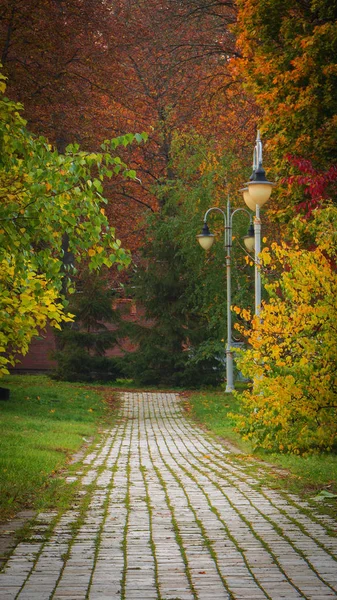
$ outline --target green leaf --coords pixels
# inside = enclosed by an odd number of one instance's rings
[[[313,499],[316,501],[322,501],[326,499],[335,499],[337,498],[337,494],[334,494],[326,490],[321,490]]]
[[[136,179],[137,175],[136,171],[128,169],[124,171],[123,174],[126,177],[128,177],[132,179]]]
[[[101,183],[98,179],[94,179],[93,182],[94,187],[96,188],[98,192],[103,193],[103,188]]]

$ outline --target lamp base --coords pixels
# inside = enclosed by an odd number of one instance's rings
[[[233,385],[227,385],[225,391],[225,393],[231,393],[235,389]]]

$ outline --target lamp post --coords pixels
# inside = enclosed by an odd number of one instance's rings
[[[213,244],[215,236],[210,233],[207,223],[207,218],[210,212],[214,211],[222,213],[224,221],[224,244],[226,255],[226,268],[227,290],[227,333],[226,356],[226,394],[234,390],[233,362],[232,343],[232,330],[231,307],[231,259],[232,237],[232,228],[234,215],[239,212],[243,212],[248,215],[250,223],[250,229],[244,241],[247,247],[247,239],[251,242],[252,224],[252,218],[249,212],[243,208],[237,208],[232,212],[229,198],[228,197],[226,212],[217,207],[212,207],[205,212],[204,219],[204,223],[202,233],[196,236],[203,250],[208,250]]]
[[[254,242],[255,256],[255,315],[259,316],[261,307],[261,280],[260,259],[259,255],[261,251],[261,228],[260,209],[269,199],[272,189],[275,184],[267,180],[262,164],[263,157],[262,154],[262,142],[258,130],[253,155],[253,171],[249,181],[242,190],[245,203],[252,211],[255,211],[254,224],[254,234],[255,242]]]
[[[261,283],[260,260],[259,255],[261,251],[261,228],[260,209],[269,199],[274,183],[268,181],[262,166],[262,144],[259,131],[258,130],[253,156],[253,171],[249,181],[242,190],[245,203],[251,211],[255,211],[254,226],[252,222],[252,216],[245,208],[239,208],[231,211],[230,201],[228,197],[226,213],[218,207],[212,207],[205,213],[202,233],[196,236],[203,249],[207,250],[211,248],[215,236],[210,233],[207,223],[208,214],[212,211],[220,212],[224,219],[224,242],[226,253],[227,295],[227,333],[226,356],[226,374],[227,382],[225,391],[229,393],[234,390],[232,339],[231,296],[231,263],[232,229],[233,218],[236,213],[242,211],[249,215],[250,223],[248,233],[243,239],[248,252],[255,251],[255,314],[259,316],[261,307]]]

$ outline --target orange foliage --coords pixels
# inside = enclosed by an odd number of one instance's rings
[[[136,251],[142,234],[140,222],[145,211],[161,209],[153,191],[153,186],[174,176],[170,163],[170,152],[173,132],[193,129],[221,140],[225,151],[233,151],[249,165],[255,126],[255,108],[247,101],[238,83],[234,83],[227,67],[234,53],[234,39],[228,28],[236,19],[234,4],[220,0],[215,5],[197,0],[186,3],[175,0],[120,0],[112,4],[95,0],[65,0],[61,3],[45,0],[38,3],[32,0],[16,4],[5,0],[0,30],[0,48],[5,69],[9,77],[9,95],[24,103],[29,127],[37,133],[46,135],[62,152],[69,141],[77,141],[82,147],[95,150],[101,140],[132,131],[146,131],[151,135],[148,144],[133,150],[125,150],[125,160],[136,170],[140,180],[127,183],[121,180],[105,187],[104,192],[110,199],[107,214],[126,246]]]
[[[266,0],[238,0],[238,21],[235,30],[238,35],[238,47],[241,55],[233,64],[234,74],[244,80],[245,87],[254,97],[262,113],[262,123],[261,130],[268,142],[267,150],[271,152],[273,159],[274,178],[297,174],[296,166],[286,159],[289,154],[301,159],[310,160],[315,170],[326,172],[337,160],[337,73],[336,64],[337,42],[337,5],[321,0],[303,2],[299,0],[285,0],[281,2]],[[293,206],[304,201],[294,186],[278,187],[278,201],[274,211],[274,217],[284,221],[292,218]],[[332,197],[336,198],[336,191],[332,189]]]

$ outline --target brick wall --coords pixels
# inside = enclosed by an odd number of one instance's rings
[[[52,355],[56,348],[54,333],[51,327],[47,326],[46,330],[41,332],[38,338],[34,338],[31,343],[28,353],[24,356],[18,356],[19,362],[12,371],[15,372],[47,372],[51,370],[56,366],[56,362],[52,359]],[[113,308],[120,311],[123,320],[130,322],[140,322],[151,327],[151,323],[144,322],[144,310],[136,306],[133,300],[129,299],[119,299],[114,301]],[[127,338],[119,340],[119,344],[107,351],[106,355],[110,357],[117,356],[122,356],[127,352],[136,351],[136,346]],[[116,326],[109,324],[105,324],[109,330],[115,330]]]

